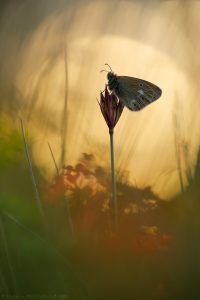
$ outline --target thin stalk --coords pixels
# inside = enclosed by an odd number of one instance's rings
[[[11,221],[16,225],[26,231],[34,236],[39,240],[43,242],[43,237],[41,237],[35,232],[30,229],[22,223],[17,219],[10,214],[5,211],[2,211],[3,216],[7,218],[7,219]]]
[[[115,169],[114,152],[114,131],[113,129],[109,129],[110,139],[110,146],[111,160],[111,164],[112,182],[112,198],[114,213],[114,219],[115,229],[119,228],[118,227],[118,207],[116,191],[116,186]]]
[[[4,278],[2,271],[0,269],[0,283],[1,281],[0,288],[0,293],[3,294],[5,293],[8,294],[8,290],[9,292],[7,284]]]
[[[175,148],[177,163],[178,172],[180,184],[181,192],[184,193],[184,187],[182,171],[182,164],[181,157],[180,144],[179,139],[180,133],[180,129],[178,125],[178,122],[176,114],[173,115],[174,127],[174,140]]]
[[[53,153],[52,149],[48,141],[48,146],[53,160],[58,177],[59,175],[59,170],[56,162],[55,157]]]
[[[64,58],[65,78],[65,84],[64,91],[65,89],[64,98],[64,102],[63,113],[61,123],[62,133],[61,140],[62,138],[61,151],[61,166],[63,167],[66,162],[67,139],[68,114],[68,68],[67,51],[67,47],[64,41],[64,49],[63,47],[64,53]],[[69,200],[66,195],[65,198],[64,196],[67,208],[67,213],[69,225],[72,236],[74,235],[74,228],[72,219],[70,206],[69,204]]]
[[[13,289],[16,294],[17,291],[17,283],[13,266],[12,267],[12,263],[9,250],[8,243],[6,235],[2,218],[2,216],[0,216],[0,229],[2,237],[4,248],[5,253],[9,270],[11,279],[13,283]]]
[[[72,235],[74,235],[74,228],[72,219],[71,214],[69,203],[69,199],[65,196],[64,197],[66,204],[67,208],[67,212],[68,220],[70,230]],[[59,175],[59,170],[56,162],[55,157],[53,153],[52,149],[49,143],[48,144],[52,158],[56,169],[57,175],[58,177]]]
[[[62,130],[61,137],[61,165],[63,166],[65,162],[66,149],[67,135],[67,125],[68,105],[68,69],[67,52],[67,48],[65,44],[64,47],[64,61],[65,77],[64,96],[64,101],[63,114],[61,120],[61,126]]]
[[[20,119],[20,122],[21,128],[24,144],[25,152],[29,168],[29,170],[32,182],[35,195],[36,203],[38,207],[38,209],[40,213],[42,220],[44,223],[45,225],[45,219],[42,206],[40,197],[36,181],[33,170],[32,162],[30,156],[29,152],[28,145],[26,138],[24,126],[22,119]]]
[[[68,220],[69,226],[71,233],[72,236],[74,236],[74,228],[71,212],[69,200],[69,197],[66,197],[65,195],[65,199],[67,210]]]

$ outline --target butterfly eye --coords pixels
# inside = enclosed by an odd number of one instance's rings
[[[143,84],[141,83],[138,84],[140,85],[138,86],[143,87]]]

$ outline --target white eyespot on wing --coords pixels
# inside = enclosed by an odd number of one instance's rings
[[[125,106],[129,108],[130,110],[137,111],[142,109],[160,97],[162,93],[162,90],[158,87],[152,83],[144,80],[132,77],[126,76],[118,76],[118,78],[119,84],[117,93],[118,97],[122,99]]]
[[[133,104],[134,106],[137,102],[137,100],[133,99],[131,101],[132,106]]]
[[[144,91],[141,89],[137,91],[140,95],[144,95]]]

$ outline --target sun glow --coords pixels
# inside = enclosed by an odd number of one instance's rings
[[[171,52],[161,47],[155,47],[155,40],[159,39],[159,31],[168,25],[168,18],[167,13],[162,19],[162,13],[156,10],[154,22],[150,24],[152,34],[152,41],[148,35],[149,30],[144,31],[143,39],[139,39],[135,30],[129,30],[129,35],[120,35],[118,31],[120,14],[125,11],[128,17],[130,11],[135,14],[136,20],[140,12],[140,6],[130,3],[126,6],[120,5],[108,28],[109,33],[105,33],[99,29],[102,25],[99,19],[86,19],[89,11],[98,11],[103,14],[104,5],[98,2],[81,8],[75,15],[70,28],[63,33],[62,25],[65,13],[60,15],[60,21],[52,22],[56,16],[52,16],[46,19],[29,38],[22,48],[20,54],[21,67],[16,76],[16,86],[22,95],[31,116],[30,126],[35,140],[34,147],[34,154],[38,164],[46,170],[47,174],[51,174],[53,167],[50,162],[50,157],[46,143],[50,141],[55,152],[56,158],[60,156],[62,145],[60,140],[63,124],[64,99],[67,98],[67,115],[64,121],[67,125],[66,144],[66,163],[72,163],[78,160],[82,152],[92,153],[104,164],[109,164],[108,136],[107,129],[101,116],[96,100],[99,96],[99,91],[103,90],[106,82],[105,73],[98,72],[103,68],[104,63],[109,63],[118,75],[127,75],[148,80],[161,87],[163,91],[162,97],[157,101],[138,113],[134,113],[125,109],[121,119],[115,130],[116,167],[122,172],[128,171],[132,182],[136,181],[139,186],[152,185],[154,189],[160,196],[167,198],[178,192],[180,188],[174,139],[176,130],[174,122],[174,113],[180,124],[179,140],[190,141],[190,148],[189,161],[192,167],[195,162],[198,143],[191,140],[191,133],[188,128],[192,118],[189,108],[194,102],[190,79],[178,61],[174,59]],[[179,31],[178,26],[173,25],[174,34],[170,31],[174,39]],[[198,134],[198,123],[193,128],[193,135]],[[75,26],[77,17],[79,21],[79,26]]]

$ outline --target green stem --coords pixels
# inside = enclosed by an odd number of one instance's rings
[[[24,125],[22,119],[20,119],[21,128],[24,144],[25,152],[28,164],[30,174],[33,186],[33,187],[35,194],[36,203],[38,207],[38,208],[42,221],[45,226],[46,227],[47,227],[46,222],[45,215],[43,211],[42,203],[40,197],[39,191],[37,185],[35,177],[33,170],[33,167],[31,158],[29,152],[28,144],[26,138],[25,130]]]
[[[2,243],[4,247],[4,249],[6,256],[7,261],[10,274],[13,284],[13,290],[16,294],[17,292],[17,283],[14,270],[11,259],[10,254],[8,243],[5,230],[4,227],[2,216],[0,216],[0,233],[2,237]]]
[[[65,196],[65,199],[67,211],[68,220],[70,231],[73,238],[74,235],[74,227],[71,213],[70,202],[69,204],[70,199],[69,198]]]
[[[114,131],[113,129],[109,129],[110,139],[110,144],[111,160],[111,164],[112,182],[112,198],[114,213],[114,219],[115,229],[117,229],[118,225],[118,206],[117,202],[116,187],[115,169],[114,154]]]
[[[59,170],[57,165],[56,160],[51,147],[48,141],[48,146],[53,160],[55,167],[57,175],[58,177],[59,175]]]

